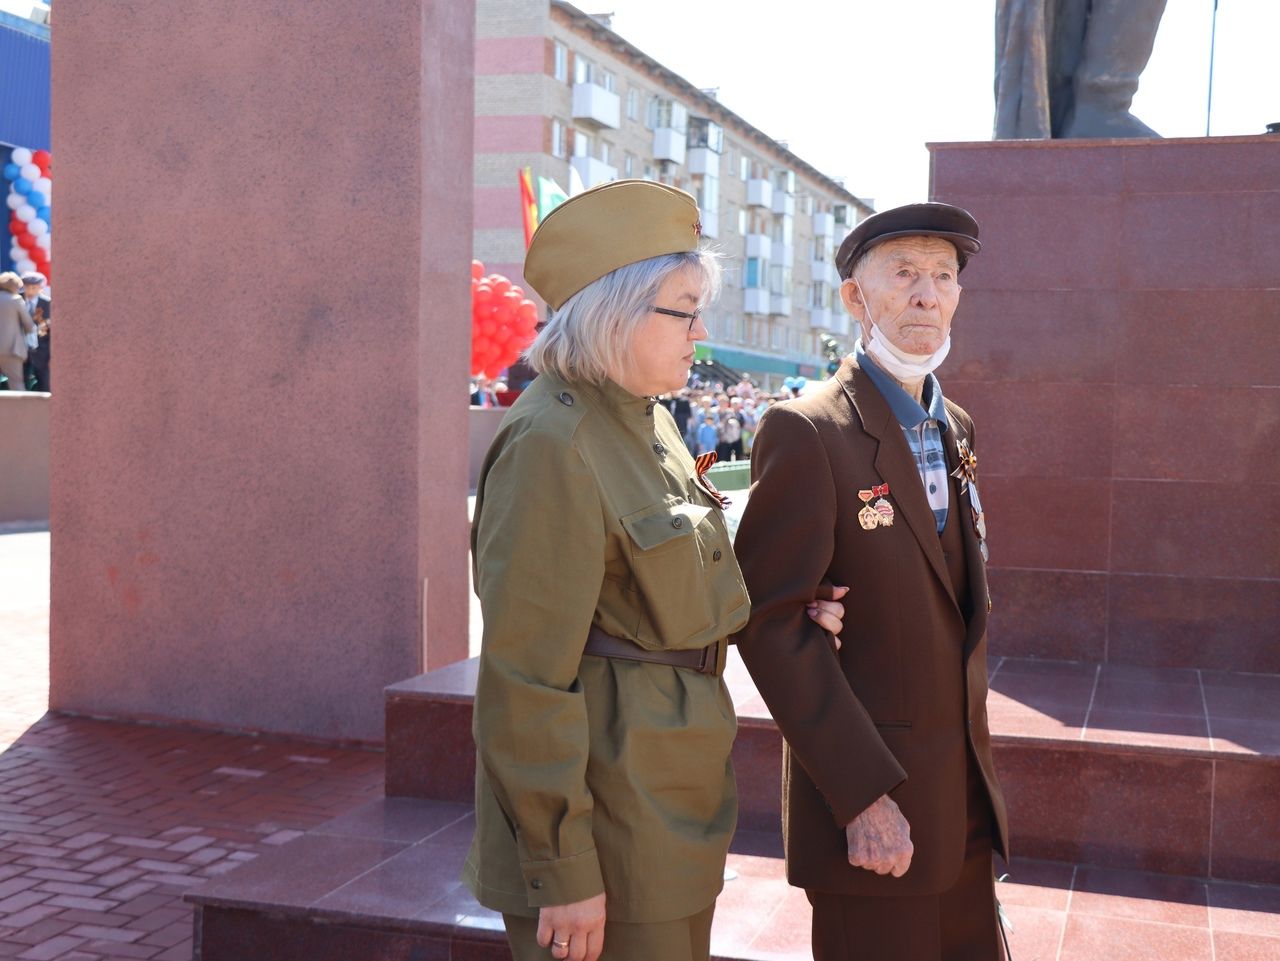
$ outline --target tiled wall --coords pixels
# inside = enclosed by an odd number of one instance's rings
[[[972,413],[991,543],[992,648],[995,653],[1280,673],[1280,136],[1142,142],[1034,141],[932,145],[932,198],[964,206],[980,220],[984,248],[961,277],[965,287],[944,379],[947,393]]]

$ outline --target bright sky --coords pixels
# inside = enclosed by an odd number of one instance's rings
[[[882,209],[928,197],[927,141],[990,140],[994,107],[993,92],[994,0],[599,0],[574,0],[587,13],[614,11],[613,30],[699,87],[718,87],[721,102],[825,173],[844,178],[848,189]],[[1267,123],[1280,121],[1280,0],[1219,0],[1211,134],[1264,134]],[[1153,54],[1134,102],[1133,113],[1167,138],[1205,135],[1209,56],[1214,0],[1168,0]]]

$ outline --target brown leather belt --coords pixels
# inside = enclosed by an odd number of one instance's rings
[[[583,654],[619,659],[661,664],[697,671],[702,674],[717,676],[723,671],[722,649],[725,642],[721,641],[700,649],[654,651],[645,649],[632,641],[611,635],[593,625],[589,631]]]

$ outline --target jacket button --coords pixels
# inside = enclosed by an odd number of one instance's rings
[[[683,524],[683,518],[678,516],[672,519],[672,526],[677,529],[682,528]]]
[[[542,880],[535,878],[530,881],[530,885],[532,889],[536,890],[540,890],[542,887]]]
[[[717,562],[721,560],[722,556],[721,550],[717,549],[713,551],[713,561]]]
[[[574,402],[573,396],[567,392],[561,392],[557,398],[564,406],[573,406]]]
[[[665,457],[667,450],[661,442],[653,444],[653,449],[658,456]]]

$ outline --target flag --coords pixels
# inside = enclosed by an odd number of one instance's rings
[[[578,170],[571,164],[569,170],[569,196],[575,196],[585,191],[586,187]]]
[[[524,235],[527,249],[531,240],[538,223],[538,206],[533,187],[531,168],[525,167],[518,174]]]
[[[538,220],[539,224],[555,208],[568,199],[568,196],[553,178],[538,176],[537,181],[538,189],[537,196]]]

